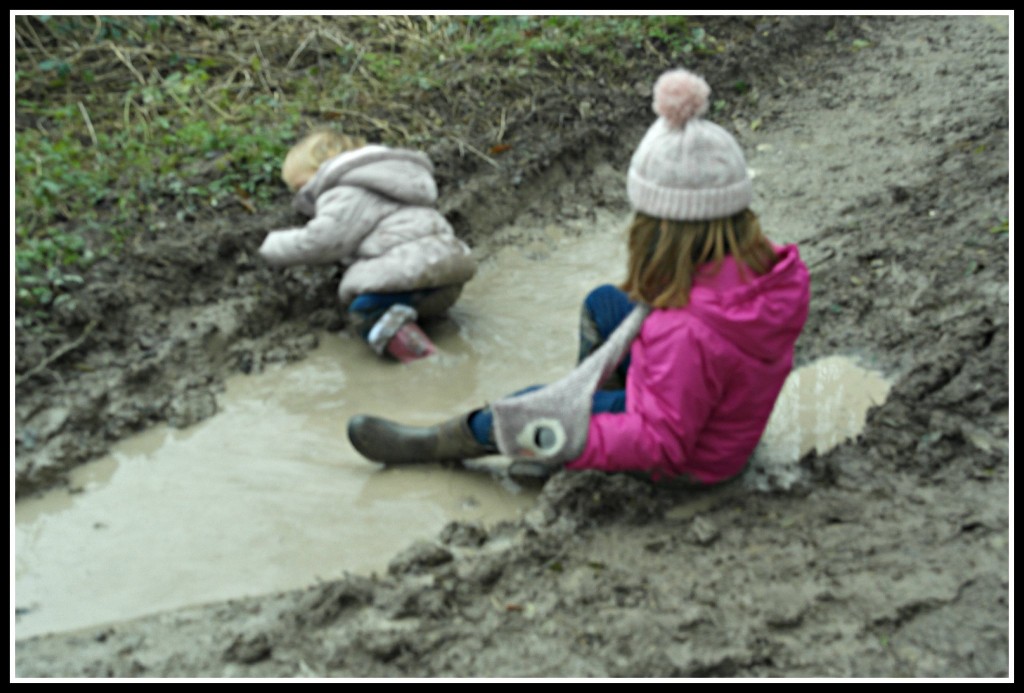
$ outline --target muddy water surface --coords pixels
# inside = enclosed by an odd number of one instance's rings
[[[482,260],[480,272],[448,319],[426,326],[440,349],[438,357],[404,366],[377,358],[364,344],[343,334],[323,334],[317,351],[300,363],[229,380],[214,417],[183,431],[160,426],[117,446],[109,457],[79,469],[72,482],[75,493],[61,492],[17,503],[15,512],[16,634],[18,638],[108,622],[192,604],[299,587],[348,572],[383,571],[391,557],[418,538],[433,538],[449,520],[472,520],[488,524],[513,517],[533,505],[535,494],[490,473],[456,471],[434,466],[388,470],[362,459],[348,444],[344,424],[353,413],[375,413],[415,424],[433,423],[530,384],[551,380],[573,366],[579,302],[594,283],[611,280],[606,267],[621,267],[621,223],[617,217],[600,227],[609,229],[576,243],[552,229],[548,243],[510,247]]]
[[[787,459],[801,456],[813,450],[821,454],[858,434],[864,427],[867,410],[884,402],[892,385],[881,373],[859,365],[853,358],[842,356],[830,356],[793,370],[780,395],[762,440],[762,449],[771,455]]]
[[[623,218],[608,214],[582,238],[568,238],[552,227],[543,243],[517,244],[487,257],[448,320],[426,326],[441,350],[435,358],[403,366],[376,358],[364,344],[343,334],[323,334],[316,352],[300,363],[229,380],[217,415],[185,431],[159,427],[117,446],[109,457],[80,469],[73,482],[74,493],[61,492],[16,504],[16,636],[20,638],[114,621],[192,604],[296,588],[346,573],[384,571],[390,558],[417,538],[433,538],[449,520],[471,520],[490,524],[531,508],[536,496],[496,474],[502,462],[488,459],[474,472],[427,466],[388,470],[364,460],[348,445],[344,424],[353,413],[375,413],[415,424],[431,424],[530,384],[550,381],[565,373],[575,361],[578,307],[586,292],[597,283],[620,280],[615,269],[623,266]],[[859,432],[866,408],[885,399],[885,381],[839,356],[794,371],[765,436],[766,463],[791,463],[813,446],[823,451]]]

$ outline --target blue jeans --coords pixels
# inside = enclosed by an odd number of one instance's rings
[[[451,285],[443,287],[424,289],[406,292],[382,293],[367,293],[357,296],[349,305],[347,310],[349,324],[356,333],[365,340],[373,326],[393,305],[402,304],[416,309],[421,317],[433,317],[442,313],[455,303],[461,291],[461,285]]]
[[[579,355],[578,362],[582,361],[602,345],[633,309],[635,305],[620,288],[610,285],[602,285],[591,291],[585,299],[581,310]],[[620,389],[624,386],[631,358],[628,352],[616,370],[619,380],[617,386],[604,385],[609,389]]]
[[[634,305],[623,291],[612,285],[603,285],[591,291],[585,299],[581,310],[580,339],[578,362],[582,361],[605,342],[610,335],[633,309]],[[593,395],[591,413],[623,413],[626,407],[625,382],[630,360],[628,354],[616,370],[618,380],[605,385]],[[470,414],[469,425],[475,439],[483,445],[496,450],[493,431],[493,415],[489,407]],[[540,389],[540,384],[516,392],[513,396]]]

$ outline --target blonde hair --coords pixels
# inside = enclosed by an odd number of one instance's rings
[[[742,274],[747,268],[756,275],[764,274],[774,266],[778,256],[763,233],[757,216],[748,209],[730,217],[704,221],[679,221],[656,218],[637,212],[628,232],[627,278],[621,287],[632,300],[645,302],[655,308],[685,307],[688,303],[695,273],[703,264],[714,263],[711,272],[718,272],[726,255],[732,256],[739,265]]]
[[[290,149],[282,166],[282,179],[291,191],[295,191],[302,187],[312,177],[323,162],[339,154],[365,146],[365,141],[360,138],[351,137],[329,130],[317,130],[306,136]]]

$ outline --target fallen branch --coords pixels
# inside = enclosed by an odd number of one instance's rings
[[[121,51],[118,46],[109,41],[105,44],[128,69],[132,73],[142,86],[146,86],[146,80],[133,65],[130,59],[130,57]]]
[[[78,101],[77,105],[82,115],[88,130],[92,142],[94,147],[98,148],[99,144],[97,136],[88,112],[82,101]]]
[[[286,64],[284,69],[290,70],[306,47],[317,35],[317,31],[311,31],[305,37]]]
[[[62,346],[45,358],[38,364],[26,373],[16,378],[16,387],[43,371],[50,364],[81,345],[98,324],[98,320],[94,319],[88,323],[79,337],[73,341]]]
[[[468,149],[472,153],[479,157],[496,168],[500,168],[500,164],[495,160],[461,139],[455,137],[449,136],[450,139],[459,146],[460,154],[464,155],[464,149]]]

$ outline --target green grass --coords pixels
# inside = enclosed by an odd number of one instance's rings
[[[1008,217],[1004,217],[995,225],[990,228],[988,232],[995,234],[1009,234],[1009,222]]]
[[[15,133],[15,232],[16,305],[21,309],[44,309],[81,284],[91,262],[118,252],[127,241],[153,231],[153,219],[172,217],[184,223],[202,211],[235,203],[255,214],[282,190],[277,172],[288,147],[310,124],[338,119],[349,132],[392,144],[422,147],[445,135],[471,140],[471,118],[462,124],[451,115],[498,108],[495,101],[519,81],[543,79],[546,71],[578,71],[590,77],[645,52],[674,57],[714,50],[716,42],[684,17],[499,16],[417,17],[394,16],[324,17],[24,16],[15,17],[15,113],[20,124]]]
[[[48,131],[31,130],[15,136],[15,259],[18,303],[27,307],[44,307],[65,291],[81,284],[80,273],[98,257],[116,252],[126,240],[149,229],[149,222],[158,212],[182,221],[201,206],[219,207],[234,197],[250,205],[269,199],[277,190],[278,165],[297,132],[297,115],[281,118],[279,123],[255,130],[244,121],[190,119],[187,112],[170,112],[147,121],[139,119],[122,128],[97,129],[94,143],[80,136],[81,109],[69,106],[43,112],[49,124]]]

